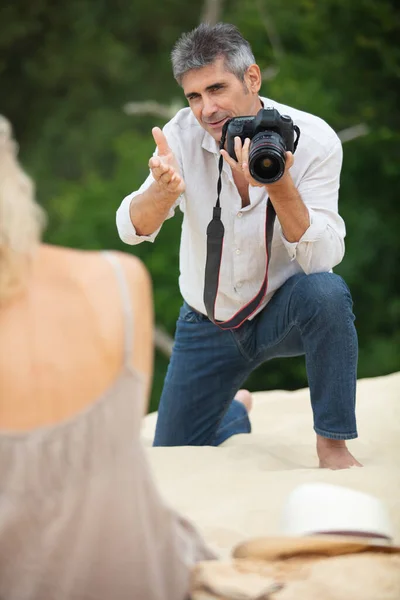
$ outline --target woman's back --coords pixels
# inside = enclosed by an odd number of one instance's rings
[[[0,309],[0,430],[25,430],[38,426],[59,422],[94,402],[115,383],[123,369],[125,339],[132,343],[127,361],[141,372],[150,382],[152,366],[152,307],[151,286],[147,272],[138,259],[119,253],[85,252],[43,245],[38,250],[28,272],[25,290]],[[124,284],[126,286],[128,309],[132,318],[125,319],[123,303]],[[118,277],[119,270],[122,274],[125,284]],[[144,398],[131,401],[144,403]]]
[[[67,250],[44,248],[39,255],[24,297],[2,314],[0,326],[14,345],[8,354],[3,347],[1,355],[2,399],[2,425],[0,433],[0,597],[15,600],[105,600],[113,597],[122,600],[184,600],[189,586],[190,565],[211,555],[191,525],[163,503],[153,483],[140,441],[140,427],[148,385],[149,352],[147,346],[151,344],[150,313],[142,299],[151,294],[147,274],[140,263],[110,253],[85,255]],[[134,301],[122,263],[131,273],[139,299]]]

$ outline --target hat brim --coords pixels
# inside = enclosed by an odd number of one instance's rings
[[[332,556],[370,551],[390,553],[400,553],[400,546],[388,545],[388,541],[378,538],[374,539],[352,536],[319,534],[318,535],[295,537],[263,537],[251,539],[240,544],[233,549],[232,556],[235,558],[249,558],[265,560],[277,560],[295,556],[317,555]]]

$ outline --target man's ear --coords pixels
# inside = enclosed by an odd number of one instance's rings
[[[249,91],[257,95],[261,87],[261,74],[259,66],[256,64],[252,64],[247,70],[244,77]]]

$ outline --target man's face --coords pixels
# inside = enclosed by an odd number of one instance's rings
[[[201,126],[219,143],[223,126],[226,120],[236,116],[253,115],[257,114],[261,106],[258,94],[261,83],[260,72],[257,65],[251,65],[245,75],[245,82],[241,81],[233,74],[224,69],[224,58],[219,58],[211,65],[197,69],[190,70],[183,76],[182,85],[185,95],[188,99],[190,108]]]

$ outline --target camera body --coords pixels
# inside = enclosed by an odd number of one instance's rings
[[[272,183],[281,178],[285,170],[286,156],[287,151],[294,152],[295,127],[290,116],[281,114],[273,107],[260,109],[256,116],[245,116],[235,117],[227,121],[226,132],[227,153],[236,161],[237,159],[234,147],[234,138],[239,136],[243,144],[246,138],[251,139],[249,150],[249,169],[253,178],[262,183]]]

